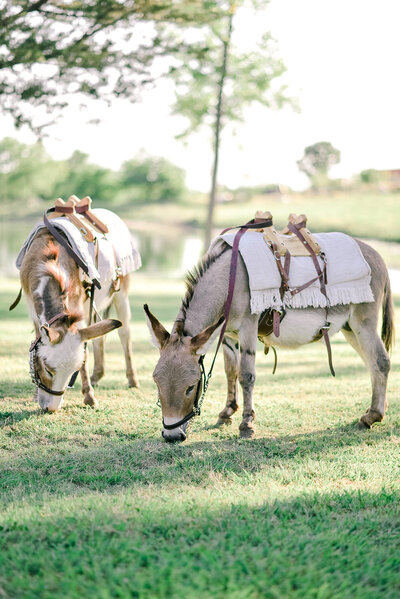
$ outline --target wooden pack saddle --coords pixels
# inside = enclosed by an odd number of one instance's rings
[[[292,232],[294,226],[298,230],[310,246],[316,255],[321,254],[321,249],[318,243],[307,227],[307,218],[305,214],[298,215],[291,213],[288,220],[288,225],[282,231],[278,232],[273,225],[260,230],[264,233],[264,239],[270,245],[275,244],[281,256],[283,256],[288,252],[293,256],[310,256],[310,252],[304,244],[296,234]],[[271,219],[272,223],[272,216],[270,212],[257,211],[255,218],[259,218],[264,220]]]
[[[48,211],[47,216],[50,219],[61,217],[66,217],[80,232],[86,241],[90,243],[94,242],[95,237],[93,231],[105,234],[109,232],[108,227],[92,212],[91,207],[92,199],[88,196],[81,199],[74,195],[71,195],[66,203],[59,197],[55,202],[54,209]]]

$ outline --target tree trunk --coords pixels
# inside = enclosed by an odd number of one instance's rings
[[[214,159],[213,163],[211,189],[209,199],[208,210],[205,234],[205,250],[208,249],[212,237],[214,210],[216,198],[216,193],[218,166],[221,126],[221,122],[223,111],[223,90],[227,72],[227,66],[229,46],[231,39],[233,15],[232,9],[229,16],[228,29],[226,37],[223,41],[223,58],[221,68],[221,75],[218,88],[218,98],[215,123],[214,128]]]

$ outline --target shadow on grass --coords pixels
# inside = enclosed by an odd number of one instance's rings
[[[198,504],[183,496],[178,503],[162,503],[156,498],[143,504],[130,497],[109,497],[101,502],[95,497],[75,501],[65,515],[59,507],[23,520],[10,520],[3,524],[0,539],[3,569],[2,584],[7,597],[74,598],[85,596],[154,598],[183,597],[190,599],[202,597],[246,599],[298,599],[304,597],[311,599],[373,599],[377,597],[398,598],[400,591],[398,542],[400,530],[397,515],[399,495],[396,491],[382,491],[375,493],[363,492],[311,494],[288,500],[265,501],[261,496],[256,505],[246,502]]]
[[[71,440],[66,448],[64,441],[30,446],[29,455],[13,454],[4,459],[0,476],[4,504],[17,499],[11,490],[17,488],[20,499],[35,494],[65,495],[76,494],[78,488],[95,491],[108,492],[117,487],[142,486],[201,485],[208,484],[211,473],[228,479],[233,475],[240,484],[247,484],[253,476],[265,469],[291,467],[297,462],[301,468],[302,460],[310,458],[322,459],[327,455],[332,456],[334,452],[370,445],[378,445],[400,431],[399,427],[386,428],[382,425],[367,432],[356,430],[355,423],[307,433],[249,440],[229,439],[215,439],[178,445],[169,445],[159,438],[138,438],[139,433],[115,433],[113,437],[105,436],[99,446],[97,435],[102,434],[101,425],[98,432],[94,423],[92,433],[97,436],[92,445],[77,448]],[[31,417],[32,413],[25,413],[25,417]]]

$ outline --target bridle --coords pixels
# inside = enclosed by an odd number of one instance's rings
[[[37,357],[38,347],[42,342],[42,337],[40,333],[36,338],[31,344],[29,349],[30,355],[29,366],[30,364],[30,373],[32,381],[37,387],[42,389],[51,395],[60,396],[65,393],[66,387],[61,391],[57,391],[49,388],[41,381],[39,373],[36,366],[37,362]],[[56,321],[67,315],[63,312],[57,314],[53,317],[47,322],[43,323],[39,328],[49,327]]]
[[[183,418],[179,421],[175,423],[168,425],[164,423],[164,417],[162,421],[164,429],[169,430],[173,429],[178,428],[187,422],[195,416],[201,415],[201,409],[204,398],[208,385],[209,378],[211,377],[212,367],[210,371],[206,377],[203,361],[204,361],[204,355],[200,355],[199,362],[201,372],[201,376],[197,384],[196,395],[194,401],[193,409]]]

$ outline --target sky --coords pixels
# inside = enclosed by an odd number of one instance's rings
[[[276,112],[260,106],[247,108],[245,123],[237,126],[235,136],[227,129],[222,140],[219,176],[219,182],[233,188],[238,186],[278,183],[299,189],[307,187],[307,179],[298,169],[296,161],[301,158],[305,147],[319,141],[330,141],[341,153],[341,163],[332,169],[331,176],[348,178],[362,170],[370,168],[381,169],[400,168],[400,84],[399,69],[400,47],[400,0],[272,0],[257,18],[246,12],[236,21],[235,34],[237,43],[250,46],[253,39],[264,31],[270,31],[277,42],[279,53],[288,69],[284,79],[291,96],[298,98],[299,114],[288,108]],[[117,99],[109,109],[101,103],[91,104],[88,110],[81,111],[72,103],[59,123],[49,129],[45,147],[55,159],[67,158],[76,149],[88,153],[92,161],[107,167],[118,169],[122,162],[143,152],[165,157],[187,171],[187,186],[204,191],[209,190],[212,159],[212,152],[208,133],[196,134],[185,145],[175,139],[182,126],[182,119],[169,115],[174,93],[168,84],[163,83],[143,96],[142,102],[136,105]],[[12,135],[27,143],[34,140],[28,132],[17,133],[8,118],[0,118],[0,136]],[[91,119],[101,117],[100,125],[88,124]]]

